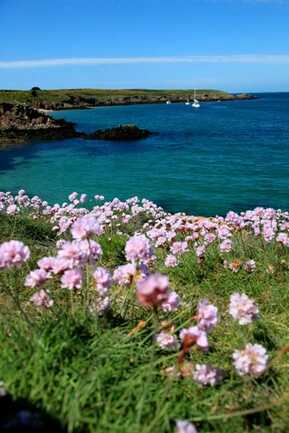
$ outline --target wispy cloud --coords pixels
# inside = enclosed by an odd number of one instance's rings
[[[23,69],[30,68],[30,69],[39,68],[67,66],[96,65],[111,65],[134,64],[161,64],[194,63],[229,63],[252,64],[280,64],[289,63],[289,54],[244,54],[240,55],[209,55],[187,56],[170,56],[148,57],[130,57],[100,58],[96,57],[86,58],[60,58],[48,59],[26,60],[18,60],[0,61],[0,69]]]

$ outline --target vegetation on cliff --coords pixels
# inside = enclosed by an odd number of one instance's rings
[[[152,103],[163,103],[168,99],[174,102],[183,102],[189,99],[193,102],[193,96],[194,92],[192,89],[184,90],[168,90],[134,89],[112,90],[114,89],[70,89],[48,90],[42,90],[38,87],[34,87],[30,90],[25,91],[17,90],[0,90],[0,102],[19,103],[25,103],[37,108],[55,110],[74,108],[82,108],[108,105],[122,105]],[[197,89],[197,96],[200,101],[210,101],[244,99],[249,99],[253,97],[248,94],[235,95],[222,91]]]

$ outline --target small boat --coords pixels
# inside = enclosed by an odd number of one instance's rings
[[[200,108],[200,104],[198,100],[196,99],[194,99],[194,101],[192,105],[192,107],[196,108]]]
[[[186,100],[185,105],[190,105],[190,102],[188,98],[187,101]]]
[[[192,105],[193,108],[200,108],[200,104],[196,97],[196,92],[194,89],[194,101]]]
[[[172,101],[168,100],[166,102],[167,106],[169,104],[171,104],[171,102]]]

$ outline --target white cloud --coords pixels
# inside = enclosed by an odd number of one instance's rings
[[[31,68],[29,69],[39,68],[81,65],[110,65],[133,64],[159,64],[194,63],[229,63],[252,64],[280,64],[289,63],[289,54],[244,54],[240,55],[234,54],[232,55],[210,55],[188,56],[138,57],[103,58],[61,58],[49,59],[27,60],[18,60],[0,61],[0,69],[20,69]]]

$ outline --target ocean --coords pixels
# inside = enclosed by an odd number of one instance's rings
[[[88,141],[80,139],[36,143],[20,146],[14,146],[0,152],[0,190],[14,192],[23,187],[30,195],[38,195],[52,203],[65,201],[68,194],[73,191],[85,192],[90,195],[103,194],[107,200],[116,197],[123,199],[136,195],[150,199],[171,212],[182,211],[199,215],[223,215],[230,210],[240,211],[260,206],[272,207],[289,210],[289,93],[272,93],[268,94],[258,94],[256,100],[203,103],[199,110],[183,104],[140,105],[103,107],[84,110],[73,110],[51,113],[56,118],[63,118],[76,123],[77,129],[86,131],[132,123],[158,133],[144,140],[129,142]]]

